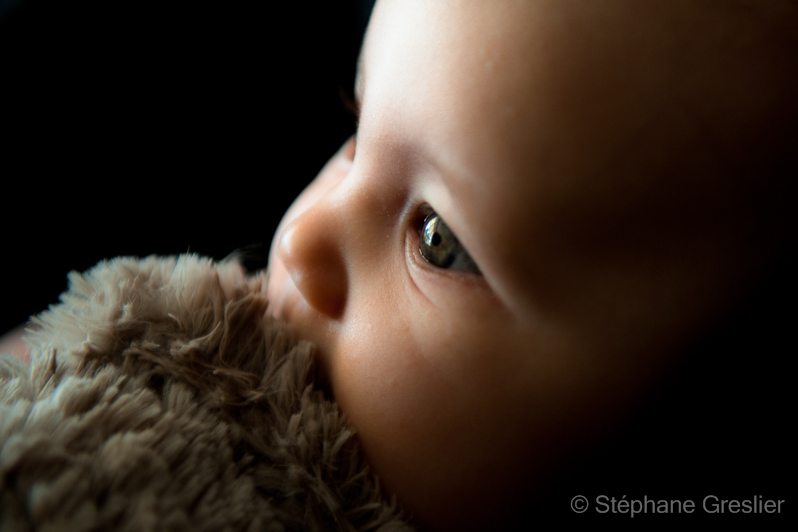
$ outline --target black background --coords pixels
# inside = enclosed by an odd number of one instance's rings
[[[351,0],[318,3],[233,1],[227,2],[168,0],[158,2],[26,0],[0,17],[0,120],[3,196],[3,277],[6,287],[0,330],[9,330],[58,300],[70,270],[86,270],[102,259],[122,255],[174,254],[191,251],[221,259],[237,248],[262,244],[260,259],[265,258],[274,230],[286,208],[354,129],[354,118],[342,104],[341,91],[351,96],[356,61],[371,2]],[[257,254],[250,266],[260,266]]]

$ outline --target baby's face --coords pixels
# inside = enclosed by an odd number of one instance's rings
[[[271,246],[269,293],[273,311],[293,323],[299,334],[317,343],[323,369],[335,399],[354,425],[372,468],[421,522],[433,526],[480,525],[540,487],[559,461],[617,421],[671,360],[671,354],[726,303],[722,294],[748,270],[746,257],[738,244],[716,243],[721,231],[729,235],[750,223],[747,213],[727,212],[752,193],[737,176],[735,166],[718,160],[750,141],[736,132],[761,125],[761,116],[782,95],[767,83],[777,69],[765,60],[750,65],[720,59],[713,41],[670,30],[693,16],[697,33],[710,11],[714,32],[740,35],[738,18],[711,9],[671,8],[676,2],[425,2],[420,0],[379,0],[366,37],[356,87],[362,104],[357,143],[350,140],[288,211]],[[757,90],[755,104],[739,105]],[[719,79],[736,81],[721,92]],[[730,58],[739,50],[727,43]]]

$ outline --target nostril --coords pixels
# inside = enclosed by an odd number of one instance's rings
[[[342,314],[346,300],[348,280],[342,253],[337,240],[334,226],[320,216],[319,209],[313,208],[301,215],[287,226],[280,237],[278,252],[287,272],[297,289],[308,304],[317,311],[331,318],[337,318]]]

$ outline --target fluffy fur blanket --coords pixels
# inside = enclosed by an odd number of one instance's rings
[[[314,359],[311,345],[295,342],[283,325],[265,318],[264,275],[247,276],[237,262],[218,263],[192,255],[167,258],[121,258],[101,263],[85,274],[72,273],[60,303],[35,318],[27,340],[33,350],[30,365],[9,356],[0,357],[0,530],[138,530],[272,530],[410,531],[396,505],[383,499],[376,477],[369,473],[347,421],[321,390],[314,387]]]

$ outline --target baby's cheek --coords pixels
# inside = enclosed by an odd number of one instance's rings
[[[346,338],[338,348],[332,359],[330,380],[336,400],[364,438],[378,446],[387,448],[407,437],[407,428],[417,420],[418,400],[436,388],[431,386],[415,353],[416,347],[410,340],[394,341],[395,335],[388,328],[370,324],[367,332],[382,330],[377,339],[358,331]]]
[[[448,438],[461,438],[446,429],[458,416],[448,408],[445,388],[440,381],[411,365],[376,367],[348,375],[352,380],[342,379],[338,381],[338,389],[349,386],[348,392],[338,394],[340,407],[347,414],[355,428],[368,462],[378,476],[386,492],[397,496],[401,504],[415,514],[426,514],[440,503],[436,500],[458,482],[454,477],[441,474],[441,470],[447,468],[446,459],[452,457],[442,454],[441,444]]]
[[[525,444],[526,422],[516,385],[506,373],[514,368],[512,361],[500,359],[499,353],[513,353],[506,344],[494,350],[496,342],[466,334],[468,329],[475,330],[473,324],[459,335],[438,334],[434,327],[423,329],[428,320],[418,320],[412,333],[394,319],[372,327],[385,333],[373,338],[370,345],[363,345],[364,336],[354,335],[338,350],[332,374],[332,388],[337,401],[356,429],[368,461],[380,478],[388,493],[395,494],[403,505],[424,523],[455,522],[457,515],[474,515],[470,508],[492,498],[497,505],[507,496],[500,486],[511,486],[529,449]]]

